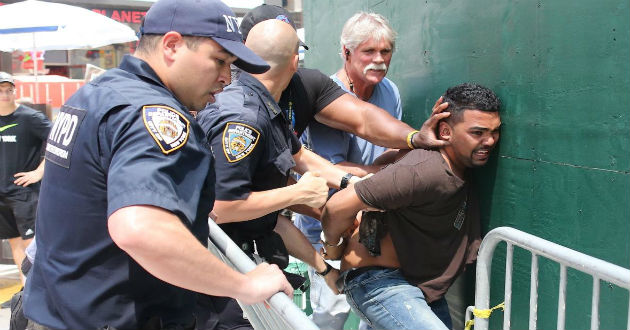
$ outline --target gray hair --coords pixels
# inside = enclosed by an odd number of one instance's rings
[[[353,51],[361,43],[371,38],[378,40],[383,39],[391,43],[392,51],[395,49],[396,33],[390,25],[387,19],[382,15],[374,13],[359,12],[347,20],[343,28],[340,39],[341,52],[340,54],[342,58],[345,58],[343,51],[344,45],[349,51]]]

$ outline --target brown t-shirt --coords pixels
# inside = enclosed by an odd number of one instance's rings
[[[478,202],[475,194],[466,182],[454,175],[439,152],[418,149],[410,152],[404,158],[380,171],[373,176],[354,185],[354,189],[364,203],[385,211],[384,218],[393,241],[403,274],[409,282],[419,287],[423,292],[427,301],[432,302],[442,297],[456,278],[463,270],[465,265],[474,261],[480,244],[480,232]]]

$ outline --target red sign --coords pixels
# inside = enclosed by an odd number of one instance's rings
[[[140,24],[143,17],[146,15],[146,11],[128,10],[104,9],[92,9],[92,11],[96,12],[103,15],[120,22],[125,23],[133,23]]]
[[[31,52],[25,52],[24,55],[20,55],[19,59],[21,60],[22,65],[21,65],[23,69],[30,70],[34,68],[34,63]],[[39,71],[43,70],[44,59],[43,56],[44,52],[39,50],[36,54],[38,62],[37,66]]]

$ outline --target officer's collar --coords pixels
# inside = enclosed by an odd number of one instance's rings
[[[143,60],[139,58],[129,55],[124,55],[119,68],[132,74],[143,77],[151,81],[155,84],[163,88],[172,95],[175,100],[179,103],[183,110],[187,111],[187,109],[174,95],[164,84],[157,74],[149,64]]]
[[[261,98],[268,113],[271,119],[273,119],[277,116],[283,114],[279,106],[265,86],[257,79],[251,75],[243,71],[240,74],[238,79],[239,83],[252,89],[256,91]]]
[[[123,58],[121,63],[119,67],[123,70],[139,76],[145,77],[166,88],[160,79],[157,74],[151,67],[148,63],[143,60],[133,56],[126,54]]]

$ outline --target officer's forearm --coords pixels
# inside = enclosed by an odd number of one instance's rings
[[[340,187],[341,179],[347,173],[340,168],[335,166],[327,160],[309,150],[302,147],[300,151],[293,156],[296,163],[294,170],[300,174],[302,174],[308,171],[319,173],[319,176],[325,179],[329,187],[337,189]]]
[[[133,206],[119,209],[108,218],[108,227],[110,235],[115,243],[151,274],[164,281],[186,289],[213,295],[237,297],[242,294],[238,289],[241,285],[245,286],[248,280],[246,276],[233,270],[207,251],[174,214],[159,208],[150,206]]]
[[[273,189],[265,191],[251,192],[245,200],[215,200],[213,211],[218,217],[216,223],[222,223],[237,222],[250,220],[258,218],[273,212],[301,202],[299,199],[300,196],[294,192],[295,185]]]
[[[334,165],[339,168],[345,172],[350,173],[356,176],[361,177],[371,173],[375,173],[382,167],[378,165],[364,165],[345,161],[338,163]]]

